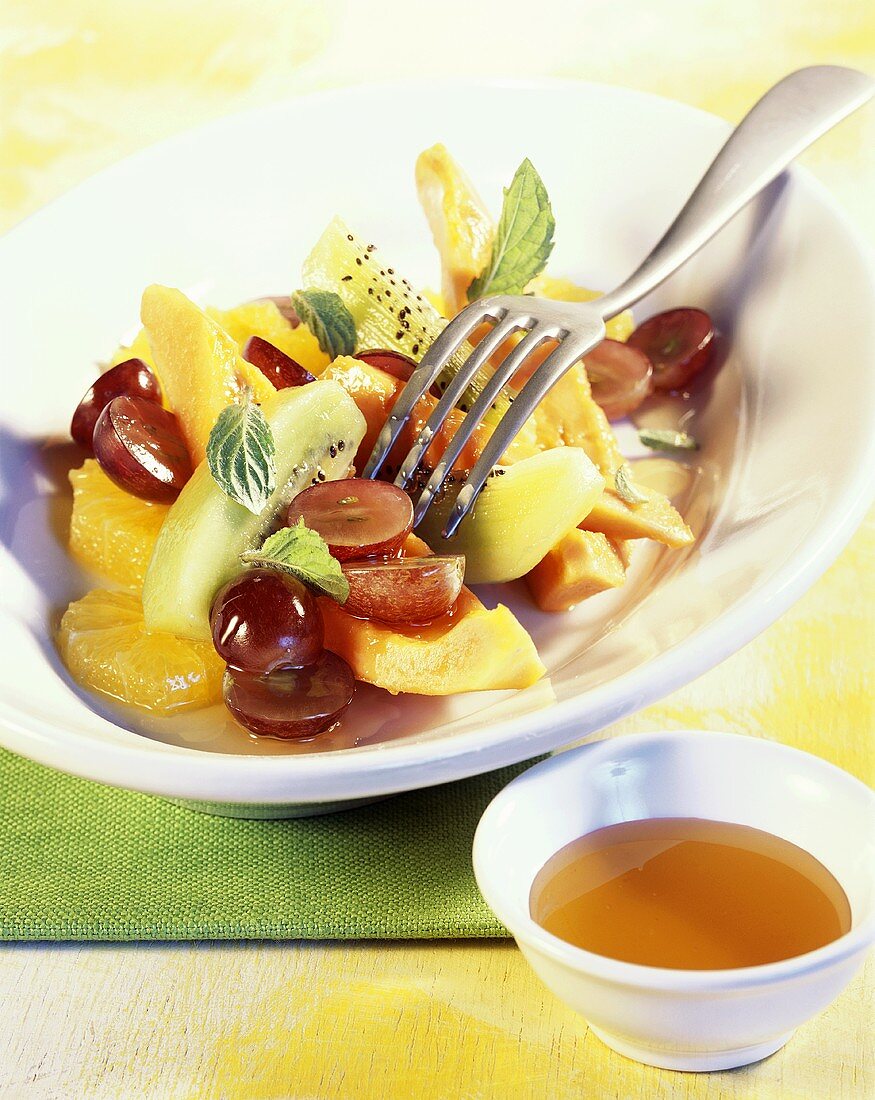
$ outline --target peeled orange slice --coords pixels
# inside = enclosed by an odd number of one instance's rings
[[[87,459],[81,467],[70,471],[69,477],[73,490],[73,504],[69,542],[71,553],[85,567],[129,589],[140,591],[157,536],[168,510],[168,505],[146,501],[127,493],[112,482],[94,459]]]
[[[58,648],[65,665],[80,685],[114,699],[150,711],[165,714],[206,706],[221,701],[224,665],[210,643],[182,639],[168,633],[147,631],[144,625],[141,601],[136,594],[96,589],[69,605],[61,620],[58,635]]]

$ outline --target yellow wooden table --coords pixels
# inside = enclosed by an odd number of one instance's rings
[[[756,1067],[704,1077],[643,1068],[610,1052],[535,981],[513,945],[498,942],[412,944],[248,944],[7,946],[0,950],[0,1098],[141,1097],[447,1098],[562,1097],[863,1097],[875,1091],[870,1025],[874,1009],[871,966],[825,1014],[804,1028],[784,1050]],[[494,3],[242,0],[4,0],[0,6],[0,229],[4,229],[80,179],[136,147],[226,111],[318,87],[405,75],[560,75],[622,83],[682,99],[735,119],[770,82],[801,64],[830,61],[875,70],[875,13],[864,0],[640,0],[502,3],[504,24],[518,17],[525,33],[496,35],[491,25]],[[832,569],[781,621],[715,671],[621,725],[623,730],[701,726],[773,737],[818,754],[872,782],[875,713],[869,676],[875,649],[871,612],[875,525],[870,521]],[[869,110],[824,139],[804,158],[870,237],[875,236],[875,113]]]

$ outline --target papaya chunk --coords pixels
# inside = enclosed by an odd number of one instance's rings
[[[556,612],[565,611],[593,595],[623,585],[627,569],[618,545],[599,532],[576,529],[563,538],[526,577],[528,587],[538,607],[543,611]]]
[[[489,611],[468,588],[463,588],[452,611],[427,625],[405,627],[356,618],[326,596],[320,599],[325,626],[325,646],[348,662],[357,680],[377,685],[394,694],[405,693],[440,696],[469,691],[526,688],[541,678],[546,670],[529,635],[509,609],[501,605]],[[432,553],[424,542],[411,534],[404,547],[405,556],[423,556]]]
[[[453,611],[425,626],[406,627],[353,617],[326,596],[320,599],[325,626],[325,646],[348,662],[357,680],[374,684],[391,692],[439,696],[479,690],[522,689],[536,682],[546,672],[531,638],[507,607],[485,608],[471,591],[463,588]]]

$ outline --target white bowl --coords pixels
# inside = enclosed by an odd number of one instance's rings
[[[829,1005],[859,969],[875,933],[875,796],[863,783],[817,757],[779,744],[739,735],[687,731],[627,736],[586,744],[535,766],[501,790],[484,813],[474,838],[474,866],[477,882],[488,904],[511,932],[536,973],[557,996],[585,1017],[594,1032],[609,1046],[632,1059],[672,1070],[719,1070],[747,1064],[777,1051],[800,1025]],[[618,822],[662,817],[694,817],[745,824],[783,838],[810,852],[831,871],[847,893],[852,913],[851,931],[821,949],[768,965],[708,971],[662,969],[615,960],[574,947],[544,930],[530,917],[529,894],[536,874],[554,853],[577,837]]]
[[[561,617],[538,613],[520,592],[486,593],[510,603],[531,630],[551,676],[528,691],[431,700],[366,690],[345,730],[311,745],[250,744],[219,708],[174,720],[144,720],[114,710],[75,688],[56,657],[51,631],[63,606],[89,586],[64,552],[65,456],[40,447],[45,436],[61,436],[98,360],[136,328],[140,292],[153,280],[175,285],[219,306],[296,287],[301,261],[330,217],[338,212],[422,283],[437,283],[437,264],[411,182],[415,155],[425,144],[444,139],[494,206],[522,156],[531,155],[549,187],[559,226],[552,270],[605,288],[625,276],[659,236],[727,133],[726,123],[678,104],[618,88],[573,84],[420,84],[361,88],[293,100],[227,118],[153,147],[109,169],[30,218],[0,241],[0,316],[5,366],[0,398],[0,742],[46,764],[98,780],[204,804],[237,803],[237,813],[272,814],[435,784],[505,765],[570,742],[662,696],[722,660],[777,617],[831,562],[854,529],[871,496],[875,448],[875,279],[864,249],[822,189],[797,171],[742,215],[640,309],[641,315],[673,303],[709,308],[731,338],[731,356],[700,403],[692,429],[702,442],[695,481],[681,496],[681,507],[701,537],[691,552],[641,551],[626,586]]]

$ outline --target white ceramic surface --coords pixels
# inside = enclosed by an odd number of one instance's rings
[[[687,731],[636,735],[589,743],[534,766],[500,792],[485,811],[474,839],[474,867],[479,887],[491,908],[510,930],[536,973],[557,996],[585,1017],[595,1033],[618,1053],[669,1070],[719,1070],[747,1064],[777,1051],[796,1028],[827,1006],[854,976],[875,936],[875,795],[854,777],[814,756],[782,745],[739,735]],[[852,910],[852,930],[824,948],[772,964],[728,970],[697,971],[654,968],[615,960],[569,945],[541,928],[530,916],[529,899],[534,876],[554,853],[577,837],[614,823],[658,817],[692,817],[739,823],[772,833],[808,850],[830,870],[846,891]]]
[[[72,454],[40,442],[64,434],[72,409],[93,376],[93,364],[136,328],[140,290],[153,280],[176,285],[219,306],[296,287],[301,260],[328,219],[338,211],[415,279],[435,286],[438,268],[411,179],[416,152],[436,139],[447,142],[493,205],[523,155],[531,156],[548,184],[559,224],[552,271],[605,287],[625,276],[661,233],[727,132],[726,123],[684,106],[617,88],[571,83],[527,85],[425,84],[354,89],[295,100],[227,118],[147,150],[96,176],[0,239],[0,317],[5,363],[0,402],[0,742],[45,763],[102,781],[178,798],[233,803],[262,814],[416,788],[498,767],[568,743],[658,698],[722,660],[778,616],[834,559],[868,505],[875,462],[875,278],[865,250],[823,191],[803,173],[793,173],[742,215],[639,310],[641,315],[673,303],[709,308],[732,341],[729,360],[697,405],[691,429],[703,443],[679,503],[700,538],[692,552],[641,551],[626,586],[561,617],[536,613],[520,591],[486,592],[511,604],[532,631],[551,678],[519,694],[491,693],[444,700],[398,699],[366,689],[345,729],[310,746],[248,743],[219,708],[166,722],[119,713],[75,689],[58,661],[50,635],[62,607],[89,586],[64,553],[65,467]],[[576,143],[554,141],[552,119],[579,135]]]

